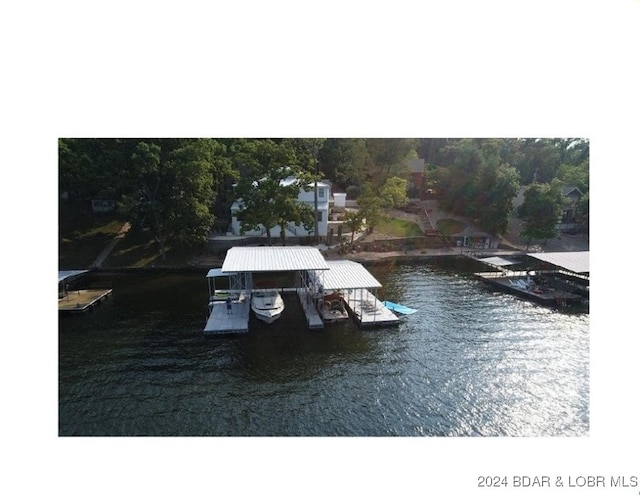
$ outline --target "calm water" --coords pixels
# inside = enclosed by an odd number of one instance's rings
[[[281,320],[270,326],[252,320],[250,333],[242,336],[204,337],[207,296],[206,272],[111,275],[93,282],[112,285],[115,295],[89,314],[59,318],[59,435],[318,436],[585,436],[589,430],[589,315],[554,311],[492,291],[470,276],[471,267],[449,261],[436,264],[393,264],[369,268],[384,286],[378,296],[418,309],[418,313],[404,318],[399,327],[363,331],[350,322],[317,330],[305,329],[296,298],[285,296],[287,307]]]

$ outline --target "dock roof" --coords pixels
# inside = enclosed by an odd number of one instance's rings
[[[324,289],[329,290],[347,289],[372,288],[382,287],[379,281],[361,264],[350,260],[337,260],[328,262],[330,270],[324,273],[322,284]]]
[[[589,251],[579,251],[575,252],[560,252],[538,253],[529,253],[529,256],[554,265],[572,272],[580,274],[589,273]]]
[[[256,247],[233,247],[228,250],[221,269],[222,273],[235,272],[260,272],[283,271],[312,270],[328,270],[329,266],[319,250],[315,247],[303,246],[260,246]]]
[[[513,265],[519,263],[510,259],[498,256],[489,257],[481,258],[480,261],[487,264],[498,267],[507,266]]]
[[[90,270],[67,270],[65,271],[59,271],[59,275],[58,282],[59,283],[69,278],[82,274],[86,273]]]

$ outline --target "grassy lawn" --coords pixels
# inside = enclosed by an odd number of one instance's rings
[[[421,236],[423,234],[420,228],[416,223],[400,219],[390,218],[383,218],[375,228],[375,232],[394,237],[408,237]]]
[[[105,262],[103,267],[133,267],[137,268],[155,265],[179,265],[189,262],[192,258],[194,254],[192,250],[179,249],[168,247],[163,261],[159,249],[159,245],[156,241],[151,230],[146,228],[141,231],[139,230],[131,229],[124,238],[117,245]]]
[[[88,268],[113,237],[117,234],[123,223],[114,213],[93,213],[88,206],[80,205],[61,204],[59,208],[59,269],[80,268]]]
[[[450,219],[442,219],[437,222],[437,229],[444,235],[449,236],[461,232],[465,227],[464,223],[456,220]]]
[[[93,213],[88,206],[81,204],[61,204],[59,211],[59,269],[65,269],[88,268],[102,251],[116,235],[125,221],[114,213]],[[168,248],[165,261],[161,259],[158,246],[150,230],[146,229],[139,231],[132,228],[118,244],[104,263],[102,267],[144,267],[154,264],[180,264],[187,263],[192,257],[193,251]]]

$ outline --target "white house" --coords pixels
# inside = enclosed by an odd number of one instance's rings
[[[328,232],[329,208],[329,201],[331,193],[329,184],[319,181],[317,184],[318,198],[317,202],[318,214],[318,235],[321,237],[326,236]],[[260,236],[266,236],[266,229],[252,230],[241,234],[241,222],[237,219],[237,214],[241,209],[241,199],[234,202],[230,208],[232,217],[231,230],[231,235]],[[285,232],[286,237],[301,237],[308,236],[313,234],[313,230],[309,231],[302,225],[297,226],[293,223],[289,223]],[[309,183],[309,191],[301,189],[298,196],[298,201],[307,204],[314,210],[314,183]],[[281,186],[291,185],[295,181],[295,177],[289,177],[281,181]],[[271,229],[271,236],[275,238],[280,236],[280,227],[277,226]]]

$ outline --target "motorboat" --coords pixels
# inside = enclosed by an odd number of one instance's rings
[[[328,323],[349,319],[349,315],[346,308],[343,296],[339,293],[333,293],[331,294],[327,294],[318,299],[318,310],[323,320]]]
[[[251,308],[257,318],[262,321],[269,324],[272,323],[280,317],[285,307],[283,299],[277,290],[273,289],[266,289],[262,290],[257,290],[253,291],[251,299]]]

